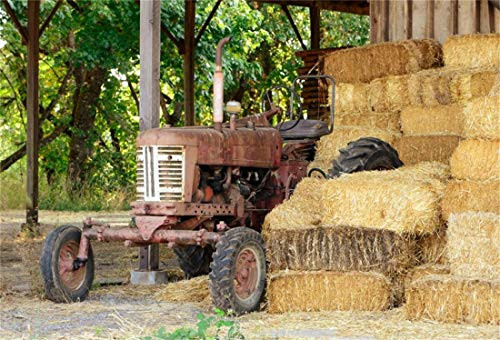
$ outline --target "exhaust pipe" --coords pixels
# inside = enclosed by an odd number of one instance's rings
[[[224,100],[223,96],[224,86],[224,78],[222,70],[222,49],[224,45],[230,41],[232,37],[226,37],[219,41],[216,51],[216,64],[214,76],[214,80],[213,89],[214,93],[213,102],[213,108],[214,112],[213,115],[214,127],[217,131],[221,131],[222,127],[224,113],[223,112]]]

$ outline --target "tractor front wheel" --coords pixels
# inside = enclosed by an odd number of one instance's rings
[[[257,232],[249,228],[243,227],[239,227],[228,230],[217,244],[211,265],[210,282],[210,290],[213,303],[215,307],[228,311],[231,310],[238,315],[254,311],[258,309],[262,297],[264,293],[266,281],[266,264],[264,243],[261,235]]]
[[[44,243],[40,261],[40,267],[45,290],[46,297],[55,302],[71,302],[82,301],[86,299],[92,284],[94,276],[94,260],[91,246],[89,244],[88,259],[85,264],[75,269],[74,264],[78,254],[81,235],[81,230],[75,226],[65,225],[54,229],[46,238]]]

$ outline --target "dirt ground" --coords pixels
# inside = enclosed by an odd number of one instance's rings
[[[135,287],[128,284],[129,271],[137,266],[137,248],[124,248],[121,243],[93,244],[96,267],[96,282],[87,301],[73,304],[56,304],[44,299],[38,269],[38,257],[43,239],[28,242],[15,239],[25,215],[23,211],[0,211],[0,335],[1,339],[103,339],[116,338],[120,339],[139,338],[152,334],[161,327],[171,331],[182,326],[195,325],[197,313],[211,314],[211,306],[205,302],[181,302],[161,301],[167,285],[151,287]],[[405,320],[403,308],[399,308],[386,312],[342,312],[298,313],[271,315],[264,311],[250,314],[235,319],[240,325],[243,333],[247,339],[304,338],[360,339],[500,339],[500,328],[496,326],[481,326],[442,324],[429,321],[412,322]],[[113,226],[128,224],[129,217],[126,212],[84,213],[40,211],[40,219],[43,235],[60,224],[81,225],[81,221],[88,215],[109,223]],[[183,279],[174,255],[167,247],[161,247],[161,266],[169,272],[172,281]]]

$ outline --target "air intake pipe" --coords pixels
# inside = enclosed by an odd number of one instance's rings
[[[214,80],[213,89],[214,93],[213,100],[213,106],[214,114],[213,112],[214,127],[217,131],[221,131],[222,127],[224,112],[223,113],[224,99],[224,78],[222,68],[222,49],[224,45],[230,41],[232,37],[226,37],[219,41],[216,51],[216,64],[214,76]]]

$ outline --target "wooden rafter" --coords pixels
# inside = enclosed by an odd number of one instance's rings
[[[322,10],[326,10],[343,12],[361,15],[369,15],[369,0],[346,0],[342,1],[338,0],[252,0],[258,4],[261,3],[266,3],[282,5],[283,4],[292,6],[310,7],[315,6]]]
[[[281,4],[281,7],[292,27],[300,43],[303,50],[307,50],[307,46],[305,44],[297,27],[289,10],[287,5],[285,4]]]
[[[51,11],[48,16],[43,23],[40,29],[39,34],[41,36],[46,28],[47,28],[55,14],[64,1],[62,0],[58,0]]]
[[[7,0],[1,0],[4,6],[7,13],[10,17],[14,25],[15,26],[22,37],[24,43],[27,43],[28,39],[27,34],[27,30],[19,21],[14,11]]]
[[[213,17],[217,11],[222,1],[223,0],[217,0],[211,11],[204,22],[197,35],[195,39],[195,45],[197,45],[201,39],[206,29],[211,21]]]

